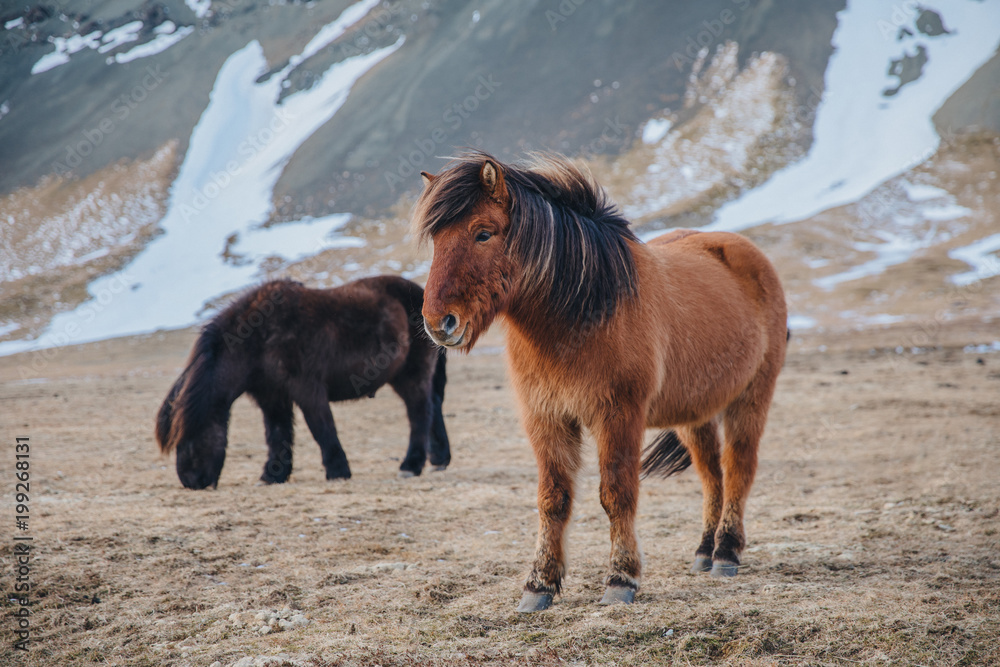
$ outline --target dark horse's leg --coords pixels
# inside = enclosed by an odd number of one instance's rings
[[[347,459],[338,437],[333,417],[325,391],[319,389],[309,392],[308,396],[295,400],[302,410],[308,426],[314,438],[320,447],[327,480],[340,479],[347,479],[351,477],[351,473]]]
[[[630,413],[627,409],[620,408],[612,411],[595,430],[598,447],[600,475],[600,501],[610,520],[611,550],[609,573],[605,580],[606,589],[601,604],[631,603],[639,586],[641,571],[641,555],[635,530],[635,517],[638,503],[640,458],[645,427],[643,415]]]
[[[433,420],[431,425],[429,458],[434,470],[440,471],[446,469],[451,459],[450,444],[443,416],[443,404],[446,381],[446,360],[443,349],[439,354],[432,382],[432,400],[433,404],[432,411]]]
[[[677,433],[688,452],[702,482],[703,498],[703,529],[701,541],[696,551],[692,572],[707,572],[712,569],[717,530],[722,511],[723,499],[723,476],[720,460],[720,446],[717,421],[714,420],[700,426],[678,428]]]
[[[395,378],[391,385],[405,403],[410,424],[410,436],[407,452],[400,466],[400,476],[417,476],[422,472],[430,446],[430,435],[434,407],[427,382],[419,378]]]
[[[557,418],[544,414],[526,414],[524,420],[526,430],[535,453],[538,467],[538,496],[539,530],[532,569],[526,581],[518,612],[540,611],[549,607],[555,594],[559,592],[565,569],[565,560],[563,548],[563,536],[571,514],[575,475],[580,465],[581,435],[580,425],[574,420]]]
[[[435,394],[432,397],[432,415],[433,419],[430,434],[429,460],[435,471],[444,471],[451,462],[450,443],[444,421],[442,399],[439,395]]]
[[[269,455],[260,480],[266,483],[284,483],[288,478],[292,470],[292,449],[294,434],[292,402],[288,394],[283,392],[263,395],[253,395],[264,414],[265,432],[269,451]]]

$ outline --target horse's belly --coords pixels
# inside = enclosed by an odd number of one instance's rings
[[[668,368],[659,392],[650,403],[647,419],[647,426],[663,428],[687,424],[701,424],[711,419],[742,393],[752,380],[759,365],[758,355],[745,350],[736,350],[741,345],[737,343],[728,349],[723,345],[711,355],[703,355],[703,363],[686,365],[682,368]]]
[[[374,346],[363,353],[351,355],[352,363],[339,365],[329,370],[327,378],[327,388],[329,401],[351,400],[373,395],[375,391],[392,380],[405,363],[409,347],[396,344],[384,344],[379,347]]]

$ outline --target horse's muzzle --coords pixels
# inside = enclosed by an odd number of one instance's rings
[[[438,326],[434,326],[425,316],[424,321],[425,329],[433,341],[442,346],[452,348],[460,348],[465,340],[469,325],[465,322],[465,326],[460,327],[461,322],[457,315],[450,313],[437,322]]]

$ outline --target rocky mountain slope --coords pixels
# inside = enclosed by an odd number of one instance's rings
[[[0,17],[0,353],[185,325],[209,313],[219,298],[265,276],[292,275],[314,284],[333,284],[377,270],[422,276],[428,256],[405,238],[405,219],[423,168],[434,171],[464,145],[484,148],[507,160],[532,149],[555,150],[585,160],[646,236],[675,225],[743,230],[770,249],[787,282],[797,326],[868,326],[916,316],[912,289],[881,298],[885,276],[934,260],[934,289],[995,282],[998,227],[996,53],[1000,2],[960,0],[919,7],[874,3],[714,0],[698,3],[411,0],[313,1],[198,0],[53,2],[5,3]],[[967,316],[989,317],[1000,309],[987,288]]]

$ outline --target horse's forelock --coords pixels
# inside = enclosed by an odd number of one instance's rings
[[[479,177],[484,161],[492,161],[501,170],[509,199],[508,253],[518,263],[521,285],[529,291],[545,297],[559,316],[574,322],[604,320],[612,315],[621,299],[637,292],[635,263],[628,243],[638,241],[614,205],[590,174],[563,157],[549,154],[532,154],[526,166],[503,164],[487,153],[477,151],[460,156],[430,182],[414,208],[413,231],[420,240],[426,241],[448,226],[468,216],[486,197]]]
[[[428,241],[436,234],[451,224],[465,218],[485,197],[479,174],[484,159],[492,159],[489,155],[474,161],[469,155],[454,160],[454,165],[436,176],[427,186],[415,206],[412,222],[412,232],[422,242]]]

